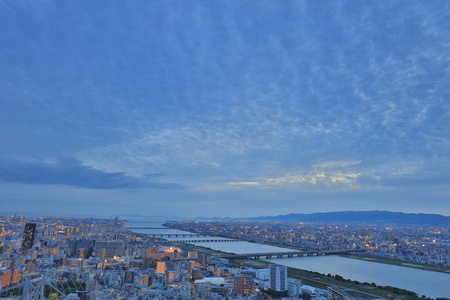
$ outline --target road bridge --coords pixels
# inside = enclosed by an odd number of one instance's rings
[[[174,238],[185,237],[189,238],[196,237],[204,237],[204,235],[196,234],[191,234],[187,233],[185,234],[181,233],[165,234],[149,233],[147,233],[143,235],[154,238]]]
[[[235,254],[221,255],[216,257],[228,259],[241,259],[250,258],[259,259],[264,258],[268,259],[275,258],[292,257],[315,256],[341,254],[359,252],[368,251],[363,249],[355,250],[348,250],[343,249],[339,250],[322,250],[296,251],[277,252],[261,253]]]
[[[190,239],[188,240],[171,240],[170,242],[190,243],[210,242],[239,242],[242,240],[232,239],[208,239],[202,240]]]
[[[172,228],[164,227],[127,227],[128,230],[137,229],[145,229],[160,230],[172,230]]]

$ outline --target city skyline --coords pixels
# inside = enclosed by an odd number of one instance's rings
[[[328,1],[318,3],[305,1],[216,2],[104,2],[78,1],[73,3],[20,1],[12,3],[0,1],[0,92],[0,203],[3,212],[19,212],[29,214],[106,217],[127,214],[191,217],[244,217],[337,211],[381,210],[450,215],[450,96],[448,84],[450,80],[450,3],[445,1],[380,2]]]

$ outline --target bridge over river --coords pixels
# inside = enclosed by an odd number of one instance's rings
[[[196,234],[192,234],[186,233],[188,234],[178,233],[166,234],[148,233],[142,233],[145,235],[149,237],[156,238],[177,238],[181,237],[186,238],[201,237],[205,237],[204,235]],[[201,240],[201,242],[208,241],[211,241],[209,240]],[[200,242],[199,240],[196,240],[192,242]]]
[[[214,239],[209,238],[207,239],[198,239],[180,240],[171,240],[170,242],[190,243],[198,243],[215,242],[242,242],[242,240],[232,239],[218,239],[220,238]]]
[[[340,250],[322,250],[324,251],[317,250],[301,251],[295,250],[297,251],[273,252],[259,253],[237,254],[221,255],[216,257],[228,259],[239,259],[252,258],[259,259],[264,258],[268,259],[275,258],[292,257],[315,256],[325,255],[342,254],[348,253],[363,252],[368,250],[361,250],[363,249],[355,250],[347,250],[344,249]]]
[[[128,230],[137,229],[145,229],[160,230],[169,230],[173,228],[163,227],[127,227]]]
[[[177,238],[181,237],[186,238],[200,237],[204,237],[206,236],[198,233],[181,232],[171,233],[160,233],[150,232],[148,233],[139,233],[153,238]],[[169,230],[172,228],[162,227],[127,227],[127,230],[143,229],[154,230]]]

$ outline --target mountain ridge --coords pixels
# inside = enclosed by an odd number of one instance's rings
[[[374,210],[373,210],[371,211],[350,211],[330,212],[326,212],[307,214],[299,214],[293,213],[284,215],[270,216],[263,216],[247,218],[242,219],[249,220],[276,221],[309,222],[320,222],[341,223],[345,222],[350,223],[381,223],[404,224],[413,224],[417,225],[421,224],[434,225],[450,225],[450,216],[446,216],[437,214],[417,213],[408,213]]]

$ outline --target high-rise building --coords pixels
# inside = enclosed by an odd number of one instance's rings
[[[166,264],[167,263],[159,261],[161,262],[157,262],[157,269],[156,273],[159,274],[165,274],[166,270]]]
[[[234,280],[233,293],[238,294],[242,294],[247,295],[251,294],[255,292],[255,284],[253,278],[250,276],[239,274],[240,275],[235,275]]]
[[[168,279],[173,280],[175,280],[176,276],[175,271],[169,271],[168,274]]]
[[[145,249],[145,257],[148,258],[152,256],[152,254],[157,252],[160,250],[156,247],[151,246],[147,249]]]
[[[21,253],[22,255],[24,254],[33,247],[35,239],[36,225],[35,223],[26,223],[23,235],[23,237],[21,249]]]
[[[288,294],[291,296],[297,296],[302,293],[301,286],[302,288],[302,281],[299,279],[289,278],[288,281]]]
[[[150,279],[149,275],[144,274],[142,280],[142,285],[146,286],[150,286],[149,285],[150,282],[151,284]]]
[[[195,261],[191,261],[189,267],[189,271],[192,272],[192,271],[195,267],[199,267],[201,265],[200,263]]]
[[[271,290],[278,291],[286,291],[287,289],[287,267],[282,265],[270,264],[269,267],[269,287]]]
[[[19,270],[3,270],[1,271],[0,272],[0,286],[5,287],[9,286],[11,284],[15,284],[19,283],[22,277],[22,272]]]
[[[98,286],[98,282],[94,279],[90,279],[86,281],[86,291],[91,292],[97,290]]]
[[[97,242],[95,246],[98,253],[98,257],[102,259],[109,258],[111,258],[115,256],[122,256],[123,252],[124,244],[122,240],[115,240],[111,241],[103,241]]]
[[[199,254],[198,253],[197,260],[200,264],[205,265],[207,264],[207,255],[205,254]]]
[[[125,283],[134,283],[134,281],[136,276],[136,272],[132,271],[126,271],[125,273],[125,277],[124,279]]]
[[[197,267],[195,267],[192,271],[192,279],[194,280],[201,279],[202,277],[201,269]]]
[[[76,240],[71,240],[69,243],[70,250],[72,255],[76,255],[77,257],[77,251],[80,249],[85,249],[85,254],[89,253],[92,247],[92,243],[91,240],[85,239],[80,239]]]

